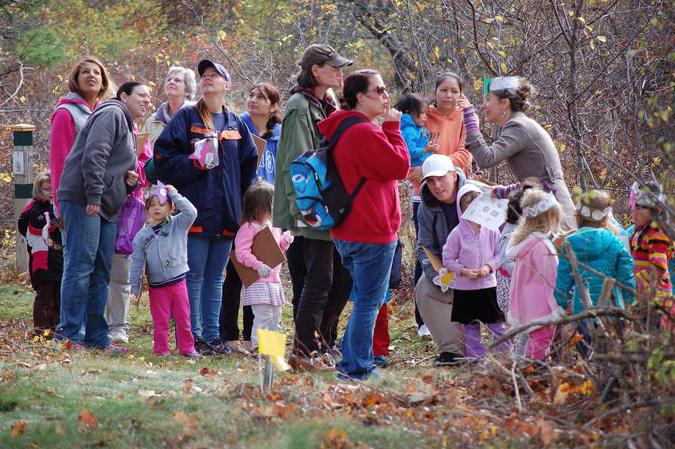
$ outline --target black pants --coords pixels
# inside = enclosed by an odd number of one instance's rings
[[[48,330],[55,330],[60,320],[60,294],[61,284],[58,280],[51,282],[43,282],[35,287],[36,295],[33,310],[34,327],[36,332]]]
[[[351,288],[351,278],[348,273],[342,266],[333,242],[296,237],[299,246],[294,249],[293,256],[288,258],[294,293],[294,301],[299,297],[295,311],[295,324],[296,332],[294,344],[294,353],[307,356],[316,351],[328,350],[335,342],[339,317],[348,299]],[[302,248],[302,258],[299,250],[300,244]],[[299,277],[304,270],[304,278]]]
[[[307,271],[304,259],[304,238],[300,236],[296,236],[293,242],[287,250],[286,255],[289,272],[291,278],[293,294],[292,302],[293,310],[293,315],[294,321],[297,314],[298,305],[303,289]]]
[[[420,202],[413,202],[413,221],[415,229],[415,236],[417,240],[419,229],[417,218],[417,214]],[[419,262],[415,256],[414,280],[413,287],[415,287],[422,274],[422,268]],[[416,302],[415,303],[415,320],[418,327],[421,327],[424,323],[424,322],[418,310]]]
[[[241,281],[231,261],[227,263],[225,279],[223,285],[222,299],[219,323],[219,331],[221,341],[231,341],[238,340],[240,335],[238,324],[240,296],[242,285]],[[243,306],[243,340],[251,341],[251,332],[254,318],[251,306]]]

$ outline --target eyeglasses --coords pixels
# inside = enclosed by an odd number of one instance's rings
[[[385,86],[376,86],[375,89],[367,91],[367,93],[374,92],[381,96],[388,92]]]

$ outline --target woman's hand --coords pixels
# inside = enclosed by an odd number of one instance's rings
[[[95,204],[88,204],[86,207],[86,213],[88,216],[92,216],[98,214],[100,211],[100,207],[102,206]]]
[[[461,110],[467,109],[473,107],[473,106],[469,100],[463,95],[457,100],[457,108]]]
[[[385,107],[384,115],[383,117],[383,121],[387,121],[400,122],[402,114],[401,112],[394,108],[389,107]]]
[[[137,173],[134,171],[132,171],[131,170],[126,172],[125,177],[126,185],[129,187],[134,187],[138,182],[139,177]]]

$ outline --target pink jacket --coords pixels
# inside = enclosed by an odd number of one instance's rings
[[[499,231],[492,230],[482,227],[478,233],[474,232],[469,223],[461,217],[462,213],[460,207],[461,198],[469,192],[474,191],[482,193],[481,189],[474,184],[466,183],[460,189],[457,195],[457,210],[460,222],[449,234],[442,251],[442,264],[457,275],[453,285],[453,289],[464,290],[475,290],[496,287],[496,267],[499,255]],[[473,269],[479,268],[487,264],[493,269],[489,276],[472,280],[459,274],[462,268]]]
[[[251,251],[253,241],[256,235],[268,225],[268,223],[264,224],[255,221],[253,222],[245,222],[239,229],[235,237],[235,255],[242,265],[257,270],[263,263],[255,257]],[[273,234],[282,251],[286,251],[294,239],[290,233],[282,233],[281,228],[271,227],[272,234]],[[260,278],[257,282],[266,282],[281,283],[280,276],[281,264],[272,269],[270,276],[266,278]]]
[[[60,99],[55,107],[55,111],[51,118],[50,141],[50,155],[49,164],[54,206],[57,213],[59,209],[56,195],[60,184],[60,180],[64,165],[65,160],[71,149],[76,139],[77,132],[75,120],[69,111],[59,107],[65,104],[74,104],[78,105],[84,114],[93,112],[87,102],[75,93],[72,92]]]
[[[558,259],[555,248],[547,236],[539,232],[535,232],[516,246],[509,244],[506,251],[507,257],[515,261],[515,267],[512,275],[510,295],[510,308],[508,314],[508,321],[514,326],[524,325],[536,321],[559,318],[565,312],[558,306],[554,296],[554,290],[556,283]]]
[[[146,163],[153,155],[152,147],[149,139],[147,139],[140,154],[137,155],[137,159],[136,172],[139,177],[138,182],[138,186],[133,194],[137,199],[144,203],[143,189],[149,185],[145,174],[144,167]],[[137,126],[134,122],[134,134],[138,135],[139,131]]]

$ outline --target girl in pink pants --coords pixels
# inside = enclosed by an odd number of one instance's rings
[[[170,351],[168,344],[169,324],[172,314],[176,325],[177,343],[179,351],[182,355],[190,357],[198,356],[194,348],[194,339],[191,332],[190,309],[186,285],[185,276],[189,269],[187,263],[187,241],[188,231],[197,216],[197,210],[189,201],[178,193],[174,187],[159,183],[146,191],[147,224],[134,238],[130,278],[132,292],[136,297],[141,293],[142,271],[145,265],[149,285],[150,307],[154,328],[154,355],[168,355]],[[177,209],[180,213],[171,215]]]
[[[508,320],[512,327],[518,327],[539,321],[559,318],[565,313],[557,304],[554,296],[557,274],[558,257],[554,246],[548,237],[549,233],[558,231],[561,218],[561,208],[553,194],[532,188],[525,192],[520,203],[523,212],[518,226],[513,232],[506,250],[506,257],[515,261],[515,267],[512,275],[508,316]],[[514,353],[516,357],[526,356],[536,360],[543,360],[547,358],[555,332],[555,326],[537,326],[518,336]]]

